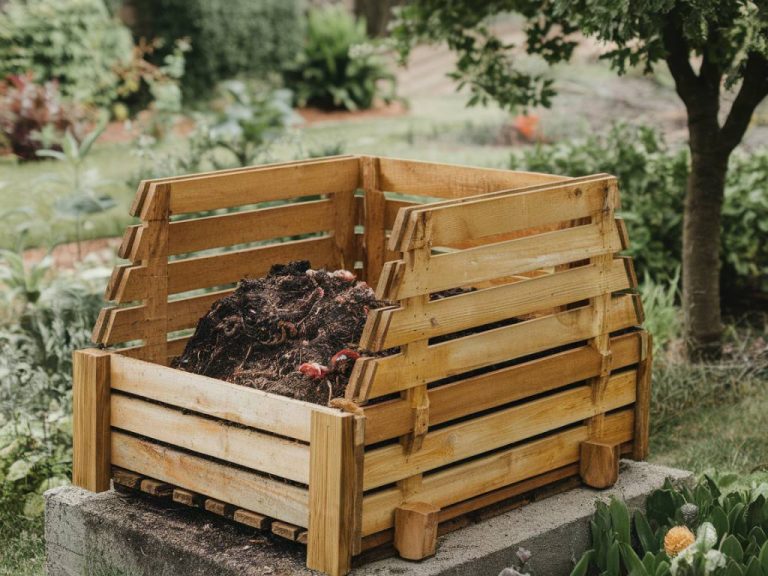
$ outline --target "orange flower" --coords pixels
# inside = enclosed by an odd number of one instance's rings
[[[691,530],[684,526],[675,526],[668,531],[664,539],[664,549],[669,557],[674,557],[676,556],[695,541],[695,537]]]

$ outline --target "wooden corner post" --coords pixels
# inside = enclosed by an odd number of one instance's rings
[[[356,432],[362,429],[353,414],[313,411],[311,418],[309,498],[309,520],[307,550],[307,567],[334,576],[344,575],[350,571],[352,555],[360,548],[362,503],[361,485],[362,459],[358,458],[360,442],[356,442]]]
[[[75,350],[73,359],[73,484],[95,492],[101,492],[109,489],[111,473],[110,436],[110,353],[97,349]]]

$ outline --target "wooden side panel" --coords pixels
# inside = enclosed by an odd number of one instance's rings
[[[111,474],[110,457],[110,354],[101,350],[87,349],[73,352],[73,484],[95,492],[109,491]]]
[[[310,506],[307,555],[307,566],[334,576],[346,574],[350,571],[353,551],[354,526],[360,524],[354,521],[358,471],[355,456],[355,444],[354,440],[355,418],[350,414],[314,412],[312,416],[309,497]]]
[[[260,513],[304,527],[308,527],[308,490],[292,485],[186,453],[116,431],[112,433],[111,456],[114,465],[175,485],[242,508]]]

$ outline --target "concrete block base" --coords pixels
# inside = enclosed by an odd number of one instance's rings
[[[111,491],[95,494],[73,487],[53,489],[46,494],[46,523],[47,567],[49,576],[236,576],[314,574],[305,567],[305,547],[231,523],[196,510]],[[529,565],[538,575],[566,576],[589,542],[589,520],[594,510],[595,499],[615,495],[638,507],[651,491],[661,486],[666,476],[681,482],[691,478],[690,472],[642,463],[623,461],[618,483],[611,489],[600,491],[587,488],[577,488],[446,535],[438,539],[436,556],[417,563],[391,558],[371,563],[354,570],[354,575],[379,576],[407,574],[417,576],[459,575],[497,576],[502,569],[515,563],[515,552],[521,546],[533,552]]]

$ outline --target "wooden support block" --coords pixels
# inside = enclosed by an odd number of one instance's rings
[[[180,488],[174,488],[173,490],[172,497],[173,501],[191,507],[200,507],[202,503],[203,497],[199,494]]]
[[[206,498],[204,505],[204,509],[215,514],[226,517],[232,517],[234,512],[234,507],[230,504],[217,500],[210,498]]]
[[[300,532],[296,539],[296,542],[302,544],[306,545],[308,541],[308,533],[305,529],[304,531]]]
[[[400,557],[410,560],[420,560],[435,554],[436,546],[438,519],[440,509],[432,504],[421,502],[412,502],[403,504],[395,510],[395,522],[394,545]]]
[[[145,478],[141,481],[140,486],[141,491],[156,497],[170,497],[173,492],[173,486],[171,485],[157,480]]]
[[[272,521],[271,530],[274,534],[291,541],[296,541],[299,535],[303,530],[301,527],[291,524],[279,521]]]
[[[235,509],[233,516],[233,520],[237,522],[260,530],[264,530],[269,528],[272,521],[270,518],[257,513],[242,509]]]
[[[105,351],[93,349],[74,351],[73,359],[73,484],[91,491],[100,492],[109,490],[111,473],[110,384],[110,354]]]
[[[595,441],[587,441],[580,444],[580,475],[583,482],[590,487],[602,489],[613,486],[618,479],[620,444],[612,444]]]
[[[112,469],[112,478],[114,484],[127,488],[134,489],[140,489],[140,484],[143,478],[142,476],[133,472],[116,467]]]

